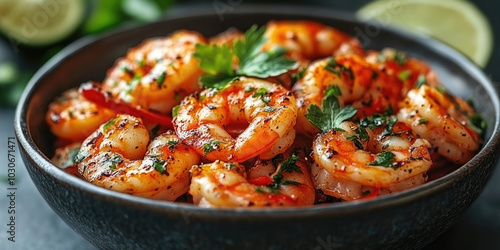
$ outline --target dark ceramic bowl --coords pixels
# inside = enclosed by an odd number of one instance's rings
[[[363,23],[346,14],[319,9],[282,7],[237,8],[232,12],[217,14],[213,9],[176,17],[138,27],[124,29],[101,37],[90,37],[79,41],[66,48],[36,74],[25,91],[16,113],[15,128],[23,159],[31,177],[40,192],[52,208],[71,227],[94,245],[101,248],[126,249],[187,248],[216,249],[229,248],[270,249],[397,248],[420,248],[432,241],[448,228],[476,198],[482,189],[497,161],[500,143],[499,124],[499,99],[491,83],[481,70],[460,54],[440,43],[381,26],[377,23]],[[452,92],[465,98],[473,98],[489,125],[482,150],[469,162],[448,175],[413,189],[371,200],[313,206],[308,208],[239,210],[215,209],[205,209],[185,204],[156,201],[115,192],[98,187],[68,174],[54,166],[49,159],[53,153],[53,139],[44,121],[44,114],[50,101],[60,93],[85,81],[102,79],[117,58],[125,54],[126,50],[149,37],[162,36],[179,29],[190,29],[199,31],[206,35],[213,35],[232,26],[245,30],[255,23],[262,25],[271,19],[305,19],[318,21],[338,28],[358,37],[366,48],[379,49],[389,46],[406,51],[410,54],[426,60],[436,69],[442,81]]]

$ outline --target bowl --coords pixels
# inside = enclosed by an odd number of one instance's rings
[[[55,212],[72,228],[97,247],[108,249],[196,248],[211,249],[293,249],[392,248],[399,249],[423,247],[449,228],[480,193],[498,160],[500,143],[499,125],[500,111],[499,99],[491,82],[480,69],[459,53],[440,43],[381,25],[375,22],[362,23],[349,14],[323,9],[283,6],[254,6],[220,14],[210,10],[193,11],[189,14],[172,16],[158,22],[123,29],[102,36],[85,38],[68,46],[39,70],[28,85],[17,108],[15,118],[15,131],[27,170],[40,193]],[[303,208],[261,209],[206,209],[187,204],[157,201],[116,192],[95,186],[61,170],[50,162],[53,150],[53,137],[44,121],[44,115],[51,100],[60,93],[85,81],[103,79],[108,68],[131,47],[136,45],[146,38],[165,35],[179,29],[192,29],[207,35],[214,35],[230,27],[246,30],[253,24],[263,25],[270,19],[308,19],[330,25],[358,37],[365,48],[374,49],[393,47],[425,60],[434,67],[443,83],[455,94],[476,100],[476,105],[486,119],[489,125],[481,151],[467,163],[449,174],[412,189],[370,200],[326,204]]]

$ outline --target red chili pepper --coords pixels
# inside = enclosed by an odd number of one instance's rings
[[[262,176],[255,178],[248,181],[249,183],[260,186],[265,186],[270,185],[274,182],[273,181],[269,176]]]
[[[138,107],[134,107],[130,105],[110,98],[100,91],[100,89],[92,83],[88,82],[90,83],[85,83],[80,86],[79,91],[82,95],[84,97],[90,101],[94,102],[96,105],[116,111],[117,113],[121,113],[128,114],[141,118],[146,121],[162,125],[168,128],[173,129],[172,117],[164,115],[151,111]]]

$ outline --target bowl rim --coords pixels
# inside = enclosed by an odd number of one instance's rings
[[[299,215],[304,216],[315,216],[315,215],[356,213],[360,211],[390,207],[396,204],[407,203],[448,187],[453,184],[455,178],[480,167],[481,159],[488,155],[491,149],[498,149],[500,145],[500,103],[498,94],[491,81],[477,66],[459,52],[437,41],[424,37],[393,27],[381,27],[384,32],[410,39],[432,51],[444,55],[454,62],[462,69],[475,78],[485,90],[494,105],[494,121],[492,134],[484,143],[480,151],[468,162],[447,175],[414,188],[400,192],[379,197],[375,199],[315,205],[306,207],[276,208],[204,208],[178,202],[159,201],[118,192],[99,187],[79,178],[69,174],[55,166],[50,161],[36,146],[27,127],[27,109],[38,84],[49,73],[56,69],[68,58],[76,54],[83,49],[102,39],[165,22],[170,22],[180,19],[217,15],[213,9],[207,9],[203,8],[180,14],[171,13],[166,17],[156,22],[133,26],[126,25],[105,34],[87,36],[77,40],[66,47],[41,67],[32,78],[24,91],[16,109],[14,123],[15,132],[19,145],[30,160],[36,162],[35,166],[40,171],[58,183],[99,199],[109,201],[121,206],[135,207],[160,213],[179,212],[183,214],[207,215],[213,218],[240,218],[255,215],[255,219],[265,219],[269,216],[276,218],[288,218]],[[294,15],[300,17],[328,18],[362,25],[367,23],[356,18],[354,14],[338,10],[296,5],[245,5],[245,8],[235,8],[233,12],[224,15],[265,14],[263,15],[278,14]]]

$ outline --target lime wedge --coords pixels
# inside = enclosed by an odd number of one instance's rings
[[[83,0],[18,0],[14,1],[8,0],[0,0],[0,30],[8,37],[20,43],[36,46],[52,44],[65,38],[78,28],[82,21],[84,16],[86,6]]]
[[[378,0],[368,4],[360,9],[356,14],[361,19],[367,21],[371,20],[380,22],[382,24],[388,24],[393,25],[433,37],[455,48],[468,57],[478,65],[484,67],[487,63],[491,55],[493,43],[493,36],[491,27],[487,19],[476,6],[469,2],[464,0],[407,0],[403,1],[399,0]]]

